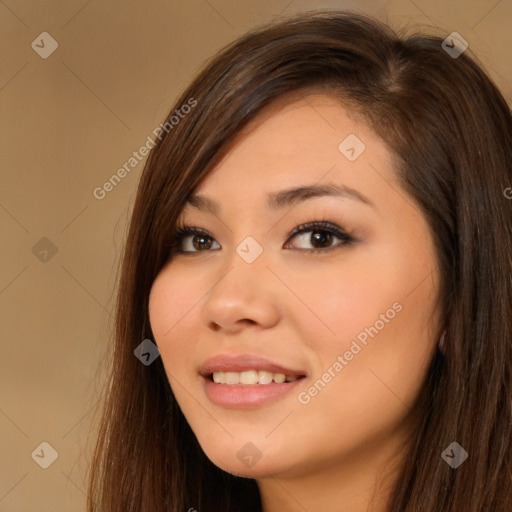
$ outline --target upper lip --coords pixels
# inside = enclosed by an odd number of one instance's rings
[[[215,372],[227,372],[225,371],[240,372],[250,370],[259,370],[285,374],[287,376],[296,376],[298,377],[307,375],[304,371],[289,368],[265,358],[259,356],[247,354],[237,355],[227,355],[219,354],[206,360],[201,367],[199,373],[206,378]]]

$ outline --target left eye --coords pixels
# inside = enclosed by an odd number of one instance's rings
[[[295,228],[289,236],[289,240],[296,237],[301,241],[312,244],[313,248],[298,249],[310,252],[325,252],[351,243],[355,241],[346,231],[336,225],[326,221],[316,221],[301,225]],[[212,248],[212,244],[217,243],[217,250],[220,246],[206,230],[193,226],[184,226],[177,229],[171,245],[174,251],[178,253],[191,253],[204,252]],[[332,245],[335,238],[341,241],[337,245]],[[288,241],[284,248],[288,248],[289,244]],[[183,248],[184,244],[187,248]]]

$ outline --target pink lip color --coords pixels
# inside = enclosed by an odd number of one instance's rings
[[[213,403],[217,405],[229,408],[242,408],[259,407],[269,402],[282,397],[291,391],[303,379],[301,378],[291,382],[279,383],[273,383],[266,385],[254,384],[256,385],[234,385],[218,384],[205,377],[205,392],[209,400]]]
[[[287,368],[263,357],[248,354],[234,355],[220,354],[210,358],[204,362],[199,372],[202,376],[206,377],[215,372],[222,371],[228,371],[241,372],[249,369],[269,371],[275,373],[282,373],[288,376],[304,376],[305,372],[298,370]]]

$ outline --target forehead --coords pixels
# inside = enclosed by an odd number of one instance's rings
[[[280,201],[271,195],[279,190],[315,184],[319,186],[331,184],[357,195],[356,188],[367,188],[369,179],[375,181],[375,171],[371,166],[372,161],[391,173],[390,155],[384,144],[368,126],[331,95],[312,93],[303,97],[295,95],[281,98],[265,109],[239,133],[219,163],[202,179],[193,192],[197,195],[223,201],[227,198],[250,200],[253,196],[265,197],[266,206],[271,207]],[[363,149],[358,158],[350,161],[340,148],[346,139],[358,141]],[[215,208],[210,201],[202,201],[202,206],[208,206],[211,211]],[[360,190],[360,196],[366,195]],[[200,205],[197,200],[194,206]]]

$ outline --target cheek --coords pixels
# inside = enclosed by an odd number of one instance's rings
[[[163,269],[154,282],[151,289],[149,300],[149,314],[152,331],[155,337],[164,344],[169,340],[174,340],[176,336],[181,337],[183,332],[195,325],[197,328],[197,320],[192,322],[192,317],[197,313],[196,309],[201,306],[200,302],[207,292],[208,288],[204,281],[198,279],[194,280],[190,272],[172,270],[168,267]]]
[[[310,265],[307,270],[287,270],[286,282],[294,282],[294,293],[301,303],[292,298],[290,304],[297,304],[289,312],[296,315],[297,324],[303,327],[306,339],[322,337],[322,342],[317,348],[324,352],[345,350],[352,339],[366,328],[379,321],[380,315],[391,309],[390,315],[394,316],[393,304],[404,299],[404,278],[398,276],[390,265],[370,252],[357,251],[339,263],[321,265]]]
[[[196,337],[192,330],[197,328],[197,319],[193,320],[193,307],[200,300],[201,292],[193,293],[185,286],[185,282],[181,279],[174,279],[169,275],[158,276],[152,287],[149,300],[149,316],[151,328],[161,355],[164,366],[168,373],[174,375],[183,374],[183,369],[189,367],[190,356],[194,350]],[[178,294],[176,290],[181,290]]]
[[[195,412],[196,402],[192,395],[187,391],[190,387],[190,382],[193,365],[194,354],[197,347],[197,330],[198,326],[197,317],[194,321],[194,306],[199,307],[198,302],[204,293],[192,293],[193,288],[180,277],[175,278],[168,272],[160,275],[155,281],[151,290],[149,302],[149,313],[151,329],[155,338],[154,341],[158,347],[166,375],[173,394],[184,414],[188,417],[192,417]],[[182,289],[180,293],[175,292]]]
[[[423,380],[434,349],[433,335],[435,325],[434,304],[438,286],[434,259],[427,256],[427,251],[412,258],[406,247],[390,244],[388,249],[380,251],[377,257],[370,252],[359,251],[357,257],[338,267],[330,264],[320,271],[306,274],[298,293],[302,296],[314,315],[306,314],[301,320],[310,353],[310,360],[316,360],[314,372],[318,378],[336,363],[338,356],[347,355],[343,370],[334,373],[345,376],[333,380],[330,393],[325,393],[319,403],[342,396],[352,401],[353,411],[367,409],[360,404],[372,404],[372,408],[386,408],[389,401],[399,400],[385,385],[389,385],[404,402],[412,402]]]
[[[179,305],[176,294],[169,292],[170,287],[166,285],[162,278],[157,278],[152,287],[149,300],[149,318],[152,331],[156,339],[160,340],[166,337],[166,333],[171,329],[176,322],[177,316],[177,309]]]

